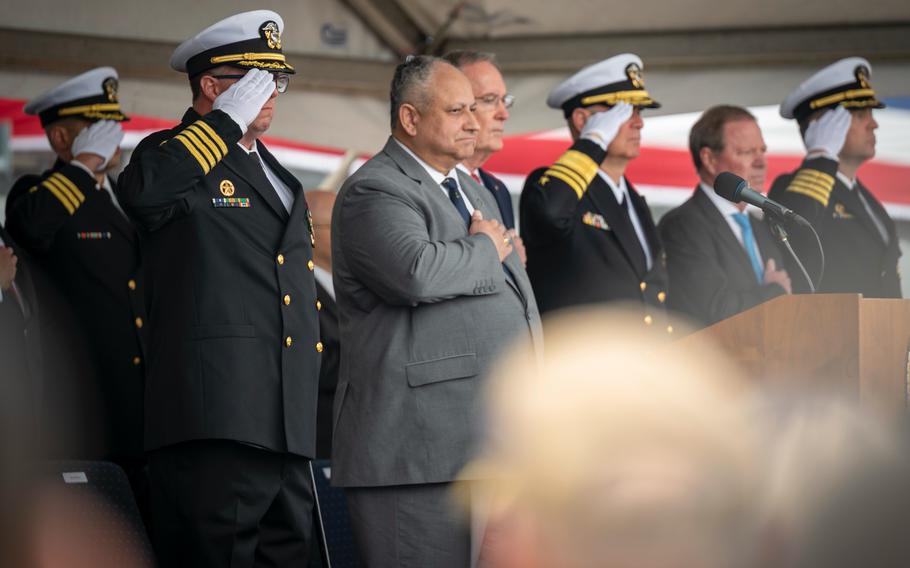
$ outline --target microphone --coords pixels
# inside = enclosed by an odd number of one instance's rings
[[[748,183],[742,178],[730,172],[722,172],[716,178],[714,184],[714,191],[722,197],[734,203],[745,202],[760,208],[766,212],[779,218],[793,221],[804,226],[811,226],[807,220],[793,211],[779,203],[768,198],[761,193],[749,187]]]

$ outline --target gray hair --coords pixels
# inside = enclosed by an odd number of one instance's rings
[[[487,62],[494,66],[496,69],[501,71],[494,53],[469,50],[457,50],[446,53],[443,57],[447,62],[460,69],[466,66],[482,62]]]
[[[396,67],[390,88],[391,127],[393,131],[397,128],[399,110],[402,104],[409,103],[422,108],[427,102],[429,97],[427,85],[437,64],[444,62],[438,57],[424,55],[408,56],[408,58]]]

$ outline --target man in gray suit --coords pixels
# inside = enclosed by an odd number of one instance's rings
[[[471,85],[462,73],[443,60],[419,55],[398,66],[391,87],[392,136],[383,149],[344,183],[336,203],[332,222],[334,278],[343,350],[335,406],[335,433],[333,451],[333,483],[345,487],[356,540],[368,567],[466,567],[470,560],[469,526],[453,508],[448,491],[473,453],[486,371],[503,348],[513,341],[530,341],[539,347],[541,336],[539,315],[527,275],[500,220],[496,204],[467,176],[459,176],[454,167],[473,153],[477,130]]]

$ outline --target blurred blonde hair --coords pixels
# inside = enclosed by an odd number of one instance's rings
[[[752,537],[761,437],[749,418],[752,390],[721,353],[707,348],[682,348],[659,339],[641,325],[640,312],[588,308],[563,315],[547,323],[546,351],[540,362],[524,347],[508,354],[490,381],[488,434],[484,454],[464,471],[465,478],[474,479],[494,495],[493,518],[530,520],[537,530],[542,557],[551,557],[560,566],[739,566]]]

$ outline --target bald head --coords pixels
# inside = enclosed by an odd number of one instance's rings
[[[331,226],[332,212],[336,197],[335,192],[320,190],[306,191],[306,198],[312,218],[316,244],[314,251],[314,261],[316,265],[331,272],[332,261],[331,250]]]

